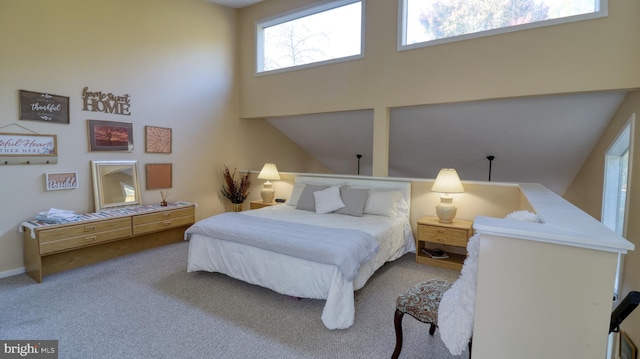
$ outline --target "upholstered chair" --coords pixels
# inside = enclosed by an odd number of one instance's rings
[[[395,349],[392,355],[392,359],[398,358],[401,352],[403,339],[402,326],[402,320],[405,313],[424,323],[430,324],[429,334],[434,335],[438,322],[438,311],[441,300],[445,292],[451,288],[453,282],[441,279],[433,279],[417,284],[406,292],[399,295],[396,301],[396,308],[394,318],[394,323],[396,334],[396,344]],[[469,352],[471,358],[471,342],[469,342]]]

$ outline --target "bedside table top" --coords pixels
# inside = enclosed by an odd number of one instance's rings
[[[441,226],[450,228],[469,229],[472,227],[473,221],[464,220],[460,219],[455,219],[450,223],[444,223],[440,222],[438,218],[429,216],[425,216],[420,218],[417,222],[418,225],[422,224],[423,225]]]

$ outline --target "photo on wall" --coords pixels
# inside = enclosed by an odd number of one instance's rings
[[[87,120],[89,143],[89,151],[125,151],[129,152],[133,151],[133,144],[132,123],[111,121],[91,120]]]

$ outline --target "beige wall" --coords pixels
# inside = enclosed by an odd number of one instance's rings
[[[640,28],[636,15],[640,12],[640,1],[609,0],[609,17],[510,33],[405,51],[397,52],[396,47],[398,0],[365,0],[365,58],[357,60],[272,75],[255,76],[255,22],[287,10],[296,9],[314,1],[268,0],[239,12],[241,87],[241,116],[246,118],[438,103],[519,96],[577,92],[640,87],[640,42],[637,38]]]
[[[144,163],[173,163],[173,187],[168,199],[198,202],[197,218],[223,211],[228,202],[219,196],[221,172],[224,164],[234,168],[259,170],[264,162],[276,162],[282,170],[321,172],[327,170],[263,120],[239,120],[239,102],[236,41],[236,11],[199,0],[120,0],[98,1],[64,0],[0,0],[0,120],[1,132],[28,132],[19,125],[41,134],[56,134],[58,139],[58,165],[0,165],[0,197],[2,201],[0,220],[0,275],[19,272],[23,265],[22,240],[17,230],[20,223],[52,208],[63,208],[82,213],[94,210],[90,165],[90,160],[138,160],[142,187],[145,182]],[[70,124],[56,124],[19,120],[18,89],[63,95],[70,97]],[[133,123],[134,152],[88,152],[86,119],[122,121]],[[131,116],[81,111],[81,92],[86,85],[92,90],[131,95]],[[149,154],[144,152],[144,128],[147,124],[173,129],[173,150],[171,154]],[[79,189],[45,191],[43,175],[48,171],[78,171]],[[142,192],[143,204],[161,201],[159,189]]]
[[[605,155],[606,151],[626,124],[632,114],[636,113],[636,121],[640,118],[640,90],[628,94],[621,105],[590,155],[568,189],[564,197],[575,205],[599,220],[601,215],[604,168]],[[631,181],[628,191],[628,216],[626,232],[626,239],[635,244],[637,250],[629,252],[625,257],[623,272],[623,281],[620,294],[624,295],[633,290],[640,290],[640,236],[640,223],[636,219],[640,214],[640,176],[638,172],[640,168],[639,142],[640,136],[640,128],[636,122],[634,136],[634,150],[631,166]],[[623,329],[627,331],[636,345],[640,344],[640,310],[637,310],[623,322]]]

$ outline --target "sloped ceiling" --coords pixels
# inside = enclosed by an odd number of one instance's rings
[[[624,91],[542,96],[396,108],[390,110],[389,177],[435,178],[440,168],[451,167],[457,170],[462,180],[489,180],[489,154],[496,157],[491,163],[491,181],[540,183],[558,194],[563,194],[591,151],[624,97]],[[372,175],[373,131],[373,110],[364,110],[274,118],[267,118],[269,122],[333,171],[340,174],[356,174],[358,169],[357,153],[362,155],[359,166],[361,175]]]

